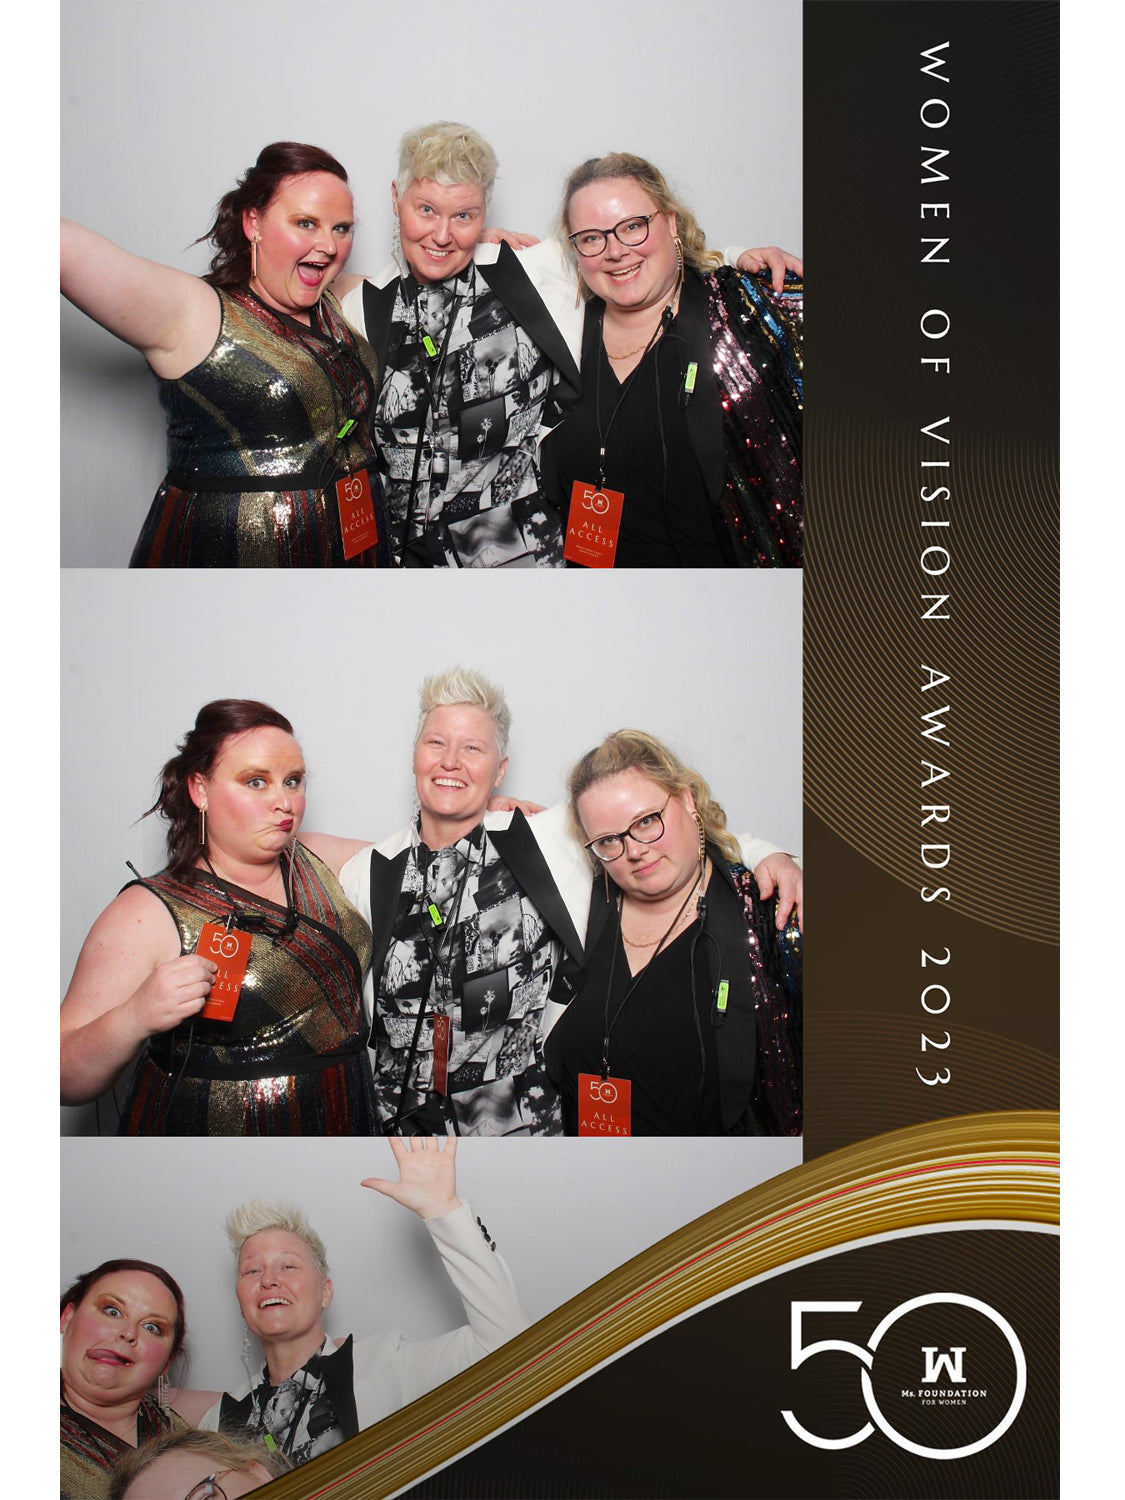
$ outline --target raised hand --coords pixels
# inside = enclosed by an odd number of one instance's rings
[[[417,1213],[423,1219],[435,1218],[459,1206],[461,1200],[457,1197],[455,1163],[457,1143],[455,1138],[415,1136],[411,1137],[387,1137],[399,1169],[399,1180],[372,1178],[363,1180],[362,1185],[384,1194]]]

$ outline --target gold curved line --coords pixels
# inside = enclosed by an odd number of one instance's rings
[[[955,1117],[869,1139],[791,1170],[721,1205],[622,1265],[470,1370],[297,1473],[276,1482],[277,1500],[378,1500],[406,1487],[523,1415],[605,1361],[712,1298],[810,1255],[843,1248],[855,1241],[906,1229],[976,1221],[1056,1225],[1059,1216],[1057,1112],[1026,1111]]]

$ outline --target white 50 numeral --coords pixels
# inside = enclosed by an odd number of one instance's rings
[[[781,1412],[786,1424],[801,1440],[820,1449],[837,1450],[858,1445],[877,1428],[900,1448],[920,1456],[937,1459],[953,1459],[977,1453],[995,1442],[1014,1421],[1025,1396],[1027,1379],[1026,1361],[1019,1341],[1010,1324],[987,1303],[959,1293],[929,1293],[906,1301],[887,1314],[876,1327],[866,1347],[834,1338],[803,1345],[802,1319],[806,1312],[858,1313],[863,1303],[827,1301],[793,1302],[791,1306],[791,1369],[796,1369],[820,1352],[835,1351],[854,1355],[861,1363],[860,1379],[863,1398],[871,1420],[856,1432],[843,1438],[825,1438],[808,1431],[789,1409]],[[874,1355],[882,1338],[898,1319],[917,1308],[934,1304],[954,1304],[972,1309],[984,1315],[1005,1335],[1015,1360],[1016,1378],[1013,1398],[1003,1418],[988,1434],[972,1443],[957,1448],[936,1448],[919,1445],[896,1431],[878,1408],[870,1373]]]

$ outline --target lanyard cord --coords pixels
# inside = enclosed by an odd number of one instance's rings
[[[305,1387],[301,1401],[291,1419],[281,1446],[281,1452],[288,1457],[291,1453],[299,1424],[306,1411],[323,1392],[325,1384],[322,1373],[315,1387]],[[268,1366],[266,1381],[258,1386],[255,1392],[255,1399],[258,1410],[258,1427],[274,1436],[265,1421],[265,1407],[268,1397],[263,1394],[263,1384],[268,1389],[277,1390],[268,1383]]]
[[[404,1113],[407,1090],[414,1065],[430,994],[436,980],[440,985],[441,940],[434,949],[431,931],[425,926],[427,913],[426,890],[429,871],[427,866],[420,895],[422,934],[431,958],[433,969],[430,984],[424,988],[413,1034],[407,1056],[394,1117],[389,1126],[384,1129],[384,1134],[396,1134]],[[452,989],[450,973],[452,950],[459,915],[468,880],[476,861],[467,858],[450,921],[444,924],[447,928],[446,956],[451,961],[445,967],[445,976],[451,995]],[[483,867],[483,847],[480,861]]]
[[[598,487],[603,490],[606,484],[605,461],[606,446],[613,423],[646,357],[656,343],[666,326],[670,325],[672,308],[669,302],[642,353],[640,359],[623,384],[619,395],[603,434],[602,423],[602,366],[608,359],[604,347],[604,334],[596,366],[595,395],[595,415],[597,430],[599,455],[598,464]],[[604,306],[601,319],[604,327]]]
[[[609,1010],[614,978],[618,943],[614,941],[605,1003],[601,1077],[603,1081],[609,1077],[609,1044],[612,1031],[628,1002],[647,974],[683,915],[704,877],[705,867],[701,862],[697,876],[684,900],[670,924],[661,937],[650,960],[632,979],[611,1020]],[[617,902],[618,934],[623,939],[621,928],[621,917],[624,897],[622,893]]]
[[[414,514],[422,451],[425,439],[428,417],[432,411],[436,423],[438,412],[438,395],[452,332],[464,297],[459,292],[454,298],[449,313],[441,347],[437,354],[432,379],[427,376],[424,359],[420,359],[419,373],[422,379],[425,395],[419,411],[418,429],[401,552],[403,557],[413,542]],[[418,303],[423,288],[419,286],[419,292],[414,301],[414,323],[417,347],[428,355],[424,344]],[[432,473],[428,500],[432,497]]]

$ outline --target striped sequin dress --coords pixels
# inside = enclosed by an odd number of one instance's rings
[[[215,345],[204,360],[181,378],[158,382],[168,422],[168,472],[153,501],[131,558],[131,567],[373,567],[387,563],[387,521],[370,424],[379,381],[375,352],[346,323],[333,297],[322,296],[307,327],[268,306],[246,289],[219,290],[221,325]],[[368,475],[379,542],[348,557],[337,482],[362,473]],[[345,504],[344,517],[355,523]]]
[[[375,1133],[373,1082],[367,1051],[361,980],[370,959],[370,931],[324,863],[297,844],[290,872],[290,891],[297,925],[286,933],[286,909],[235,886],[227,888],[245,911],[262,914],[263,926],[253,936],[248,966],[232,1022],[192,1021],[150,1039],[137,1064],[118,1129],[122,1135],[365,1135]],[[163,873],[143,882],[166,905],[179,930],[182,953],[195,950],[204,923],[228,921],[231,897],[208,873],[196,869],[185,881]]]

